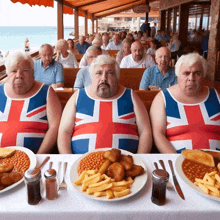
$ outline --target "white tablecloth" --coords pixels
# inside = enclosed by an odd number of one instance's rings
[[[220,202],[209,199],[197,193],[181,180],[177,173],[176,174],[185,197],[183,201],[175,191],[167,191],[167,200],[165,205],[161,206],[157,206],[151,202],[151,191],[152,189],[151,174],[154,169],[153,162],[163,159],[165,163],[167,170],[170,174],[170,180],[172,183],[172,176],[167,162],[170,158],[174,163],[178,155],[152,154],[143,154],[138,156],[143,160],[148,170],[148,181],[144,188],[137,194],[125,200],[114,202],[102,202],[89,199],[78,193],[71,184],[69,175],[70,169],[73,163],[80,155],[50,155],[51,159],[49,160],[54,162],[53,168],[57,169],[58,161],[68,162],[68,165],[66,179],[68,186],[67,190],[59,192],[59,198],[55,200],[51,201],[44,198],[40,204],[32,206],[27,203],[26,188],[24,183],[7,192],[0,194],[0,220],[18,220],[23,219],[27,220],[44,219],[62,220],[60,219],[83,220],[92,219],[96,220],[101,219],[107,219],[111,220],[116,219],[124,220],[131,219],[139,220],[144,219],[166,219],[170,220],[175,219],[194,219],[198,220],[209,219],[215,220],[220,218]],[[37,160],[39,164],[46,156],[46,155],[37,155]],[[42,168],[42,173],[48,168],[49,162]]]

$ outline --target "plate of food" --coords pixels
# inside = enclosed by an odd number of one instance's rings
[[[107,148],[102,148],[85,154],[76,160],[71,167],[70,172],[70,179],[72,183],[74,188],[82,195],[91,199],[103,201],[117,201],[126,199],[136,194],[143,188],[147,181],[148,176],[146,167],[142,160],[136,155],[124,150],[115,149]]]
[[[34,153],[30,150],[26,148],[17,146],[12,146],[10,147],[0,148],[0,193],[2,193],[11,189],[15,187],[22,182],[23,182],[24,178],[24,174],[26,170],[30,168],[34,168],[36,165],[36,157]]]
[[[220,151],[210,150],[184,150],[177,158],[175,163],[175,167],[177,172],[184,182],[194,190],[199,193],[211,199],[215,200],[220,201]]]

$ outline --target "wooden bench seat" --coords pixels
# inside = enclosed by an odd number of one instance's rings
[[[120,51],[118,50],[106,50],[110,56],[114,57],[115,59],[117,55],[117,53]]]
[[[150,110],[150,107],[155,96],[157,95],[158,91],[150,91],[138,90],[134,90],[135,94],[136,92],[140,98],[143,102],[145,106],[148,111]],[[57,94],[63,108],[64,108],[67,102],[74,92],[74,90],[70,88],[65,88],[61,90],[59,89],[55,90]]]
[[[121,68],[120,71],[120,75],[119,84],[120,84],[128,88],[131,88],[138,91],[140,83],[144,70],[145,72],[145,68]],[[64,81],[65,79],[64,86],[66,88],[73,88],[73,87],[76,77],[77,72],[81,69],[79,68],[64,68]]]

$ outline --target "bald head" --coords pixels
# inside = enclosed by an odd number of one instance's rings
[[[166,47],[161,47],[156,51],[155,58],[156,62],[158,65],[158,69],[161,71],[165,70],[169,67],[169,63],[171,59],[171,54],[170,50]]]
[[[140,41],[135,41],[133,44],[132,42],[131,49],[132,56],[135,62],[140,62],[142,59],[143,58],[144,50],[143,46]]]

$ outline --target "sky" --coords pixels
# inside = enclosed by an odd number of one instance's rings
[[[15,3],[13,3],[9,0],[0,0],[0,26],[57,26],[57,3],[58,2],[54,1],[54,8],[50,7],[38,6],[31,6],[27,4]],[[64,26],[67,27],[73,27],[74,25],[74,15],[64,15]],[[83,17],[79,17],[79,26],[84,25],[84,19]],[[89,18],[88,23],[91,22]]]

